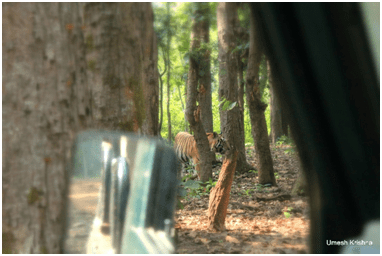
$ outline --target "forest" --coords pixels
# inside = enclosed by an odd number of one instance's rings
[[[177,132],[190,130],[187,124],[185,114],[185,106],[190,53],[189,52],[192,20],[195,14],[195,3],[153,3],[154,15],[154,29],[158,38],[158,46],[159,54],[158,68],[161,75],[161,85],[165,87],[159,91],[161,96],[163,92],[163,97],[160,109],[164,106],[163,113],[159,112],[162,128],[160,132],[162,138],[170,139],[172,143]],[[216,14],[216,10],[218,3],[210,3],[204,8],[208,8],[205,14],[205,19],[209,19],[209,40],[201,46],[207,48],[210,54],[211,90],[212,114],[212,126],[216,132],[220,133],[219,107],[223,101],[219,101],[218,91],[219,87],[218,37]],[[244,4],[237,9],[237,17],[240,28],[244,33],[243,38],[238,38],[233,52],[238,54],[244,66],[243,75],[246,69],[249,45],[249,9]],[[270,98],[268,72],[265,56],[263,56],[260,66],[259,76],[261,100],[268,105]],[[253,145],[253,140],[251,136],[249,114],[248,106],[244,97],[244,121],[245,143],[248,145]],[[171,103],[169,107],[171,119],[171,136],[169,136],[168,125],[168,112],[166,104],[168,95]],[[168,77],[165,73],[167,70],[167,52],[168,50],[171,66],[169,83],[167,83]],[[268,133],[270,133],[270,108],[267,108],[265,112]]]
[[[25,4],[11,3],[3,4],[3,75],[3,130],[3,237],[7,243],[2,252],[18,252],[31,253],[40,252],[57,253],[63,250],[63,240],[57,235],[63,232],[65,215],[64,204],[68,182],[66,172],[70,149],[76,134],[87,129],[116,130],[163,138],[172,148],[176,134],[183,131],[193,134],[200,157],[200,164],[195,165],[200,181],[189,180],[185,185],[186,194],[179,203],[182,208],[190,200],[209,197],[205,186],[215,186],[221,166],[211,164],[217,161],[208,148],[206,133],[219,133],[230,148],[226,170],[232,183],[234,175],[249,173],[252,180],[260,186],[275,186],[278,173],[274,174],[270,143],[293,150],[286,121],[272,91],[273,76],[269,62],[256,35],[249,33],[252,21],[248,4],[234,3],[154,3],[35,3]],[[214,229],[224,229],[225,216],[219,216]],[[30,223],[29,235],[23,233],[26,223]],[[229,197],[229,190],[220,191]]]
[[[248,3],[182,2],[124,3],[69,3],[3,3],[3,88],[2,215],[3,253],[85,253],[84,248],[94,218],[99,182],[90,182],[85,186],[76,186],[69,175],[73,142],[78,133],[90,129],[118,131],[156,138],[192,160],[182,173],[174,226],[177,232],[177,253],[304,253],[308,251],[309,228],[310,222],[306,180],[312,182],[315,177],[303,174],[300,159],[305,162],[310,152],[297,152],[295,144],[307,145],[329,131],[314,119],[323,117],[326,112],[310,114],[309,110],[314,104],[307,101],[307,109],[300,109],[295,105],[286,107],[283,94],[279,95],[285,83],[275,57],[270,54],[265,38],[265,27],[257,9]],[[297,118],[284,109],[297,109],[296,113],[315,124],[312,129],[317,135],[296,136],[292,127]],[[303,66],[291,71],[297,77],[304,77]],[[346,5],[345,15],[356,5]],[[330,151],[324,151],[328,159],[333,160]],[[73,197],[74,190],[82,195],[77,198]],[[184,142],[185,137],[192,141],[192,145]],[[71,214],[71,221],[67,224],[67,214]],[[310,168],[307,173],[319,172]],[[342,111],[326,111],[337,114]]]

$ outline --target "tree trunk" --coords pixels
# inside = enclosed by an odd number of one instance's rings
[[[170,68],[169,51],[168,52],[167,61],[168,65],[167,78],[167,110],[168,128],[168,141],[171,145],[172,137],[172,132],[171,128],[172,128],[171,124],[171,120],[170,103],[170,82],[169,84],[170,76]]]
[[[162,48],[163,57],[163,61],[165,65],[165,68],[163,72],[161,74],[157,68],[158,72],[158,73],[160,85],[160,116],[158,132],[159,136],[162,137],[161,135],[161,131],[163,123],[163,82],[162,78],[165,73],[166,73],[167,69],[165,54],[163,49]]]
[[[261,59],[261,51],[259,34],[257,32],[258,30],[254,21],[253,13],[251,8],[250,25],[251,25],[250,32],[250,44],[247,74],[246,80],[247,84],[246,91],[246,97],[250,112],[250,118],[252,127],[251,131],[254,139],[256,162],[258,164],[259,172],[259,184],[271,183],[272,185],[276,185],[276,183],[273,171],[273,163],[270,151],[267,129],[264,112],[267,106],[261,101],[259,93],[259,80],[258,76]]]
[[[159,88],[160,94],[160,103],[159,101],[160,115],[159,119],[158,132],[159,136],[161,137],[161,132],[163,121],[163,82],[162,77],[164,73],[160,74],[158,70],[159,81],[160,83],[160,90]]]
[[[141,27],[139,30],[142,44],[141,48],[143,60],[142,79],[143,81],[142,86],[145,105],[146,117],[142,125],[142,131],[144,135],[158,136],[158,102],[159,98],[158,71],[157,67],[158,61],[158,52],[157,39],[154,31],[153,22],[154,18],[151,3],[139,3],[142,7],[142,13],[145,17],[141,19]]]
[[[280,105],[274,90],[274,87],[272,75],[273,75],[270,68],[269,61],[268,62],[268,73],[270,89],[270,103],[271,123],[271,139],[273,144],[275,144],[278,138],[283,134],[282,127],[282,118]]]
[[[187,120],[187,116],[186,111],[184,111],[184,115],[185,127],[185,131],[188,132],[190,131],[190,126]],[[186,83],[185,86],[185,101],[187,105],[187,93],[188,85],[187,87],[188,83],[188,77],[185,82]]]
[[[197,96],[198,95],[197,88],[199,82],[199,94],[203,87],[202,81],[201,80],[204,64],[200,64],[203,59],[199,58],[205,54],[204,50],[200,49],[202,38],[202,30],[200,24],[200,20],[203,20],[204,15],[202,7],[205,4],[201,3],[196,3],[197,8],[194,14],[195,16],[191,36],[191,53],[188,80],[186,114],[188,122],[190,123],[191,129],[194,133],[194,137],[197,145],[197,149],[199,153],[199,162],[196,166],[196,170],[201,181],[205,182],[212,178],[212,170],[213,152],[210,151],[209,144],[201,117],[201,106],[196,106]]]
[[[219,179],[215,187],[211,191],[209,199],[208,219],[209,225],[209,229],[217,231],[221,231],[225,230],[225,221],[232,183],[236,167],[238,152],[229,151],[226,155],[223,164],[219,177]]]
[[[285,136],[290,136],[288,126],[288,119],[285,111],[281,110],[281,114],[282,126],[282,134],[287,135]],[[281,105],[280,102],[279,104]]]
[[[186,114],[184,105],[181,94],[180,87],[179,85],[178,89],[179,95],[181,101],[183,114],[184,118],[184,131],[189,132],[189,123],[188,123]],[[187,86],[188,82],[187,75],[185,79],[183,77],[185,76],[182,76],[182,81],[184,81],[185,82],[184,91],[185,100],[183,101],[187,102]],[[179,54],[179,58],[180,56],[181,63],[183,67],[186,66],[184,59],[183,61],[183,56],[180,52]]]
[[[212,102],[211,87],[210,54],[209,50],[204,50],[203,55],[199,61],[200,66],[199,69],[199,105],[201,109],[201,118],[204,128],[206,132],[213,132]],[[200,35],[201,45],[207,46],[209,42],[209,3],[200,3],[200,14],[202,18],[198,23],[198,25],[196,25],[200,27]]]
[[[172,139],[171,121],[170,102],[170,79],[171,75],[170,70],[171,72],[170,52],[171,42],[172,36],[170,28],[168,28],[167,35],[167,40],[166,51],[167,57],[166,55],[167,69],[167,108],[168,128],[168,141],[171,145]],[[167,23],[169,27],[171,20],[170,6],[170,3],[166,3],[167,13]]]
[[[84,6],[85,36],[87,50],[88,76],[88,83],[92,85],[94,118],[97,128],[138,132],[142,132],[141,128],[146,117],[145,100],[143,92],[144,78],[144,70],[148,70],[150,65],[145,66],[146,61],[154,58],[155,52],[151,47],[149,52],[143,51],[143,45],[142,41],[148,39],[139,32],[146,19],[150,19],[150,4],[136,3],[86,3]],[[148,79],[152,79],[153,69],[152,67]],[[151,86],[156,86],[154,80]]]
[[[240,60],[240,58],[237,59],[239,59],[238,64],[238,96],[239,116],[239,121],[238,126],[239,128],[237,132],[238,132],[239,144],[244,146],[244,156],[242,157],[245,161],[245,166],[243,172],[244,170],[248,170],[255,169],[246,161],[245,146],[244,117],[244,82],[243,75],[244,69],[243,64]]]
[[[244,77],[244,68],[245,66],[241,58],[248,58],[248,50],[245,49],[236,53],[237,64],[238,80],[238,94],[239,118],[239,122],[238,124],[239,128],[238,132],[239,136],[238,135],[239,140],[238,144],[243,146],[239,148],[243,151],[240,153],[242,161],[246,161],[243,164],[242,172],[254,169],[254,167],[248,163],[246,159],[245,142],[245,137],[244,114],[244,84],[245,86]],[[239,40],[241,45],[243,45],[249,41],[248,35],[242,27],[240,26],[239,21],[237,15],[236,17],[237,19],[235,24],[236,28],[236,35],[235,37]]]
[[[3,147],[2,170],[2,221],[3,253],[63,253],[63,242],[66,213],[68,175],[69,151],[75,133],[89,126],[91,121],[90,93],[87,85],[84,40],[78,3],[3,3],[3,127],[2,131]]]
[[[307,194],[307,182],[306,180],[304,170],[303,172],[301,168],[299,172],[298,171],[298,176],[293,186],[290,194],[293,196],[302,196]]]
[[[181,93],[180,86],[177,86],[178,93],[181,103],[182,112],[185,113],[185,107],[182,97]],[[184,115],[185,127],[187,126],[187,120],[186,115]]]
[[[260,99],[261,99],[263,95],[264,91],[266,87],[266,84],[268,80],[269,74],[268,75],[269,68],[268,70],[267,60],[264,54],[261,58],[260,66],[259,70],[262,75],[263,76],[259,77],[259,83],[260,91],[259,89]]]
[[[291,193],[292,196],[302,195],[306,195],[308,190],[308,186],[307,181],[305,175],[305,173],[302,168],[302,166],[300,163],[299,168],[298,176],[292,188]],[[301,163],[301,161],[299,155],[297,155],[298,159],[298,162]]]
[[[219,44],[219,100],[221,101],[223,97],[231,102],[237,102],[238,100],[237,65],[236,55],[232,53],[236,46],[236,42],[234,32],[235,21],[237,18],[237,3],[219,3],[217,10],[217,20]],[[243,172],[247,170],[244,141],[240,137],[239,133],[240,127],[240,111],[238,106],[235,106],[232,110],[224,111],[220,108],[221,131],[223,132],[223,136],[227,139],[228,143],[238,151],[238,158],[236,168],[236,172]]]

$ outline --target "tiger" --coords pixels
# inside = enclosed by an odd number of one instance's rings
[[[194,136],[186,132],[179,132],[175,138],[174,149],[179,160],[183,165],[186,164],[191,160],[192,160],[199,177],[199,165],[198,167],[199,159],[199,154]],[[209,146],[210,150],[216,153],[225,154],[226,152],[230,148],[228,143],[221,134],[218,134],[215,132],[211,133],[206,133],[209,142]]]

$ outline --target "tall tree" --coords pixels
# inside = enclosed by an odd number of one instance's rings
[[[237,18],[237,3],[225,3],[223,4],[219,4],[217,10],[218,41],[219,57],[219,100],[221,101],[226,100],[230,102],[238,102],[237,64],[236,55],[233,51],[236,46],[236,41],[234,31]],[[240,110],[237,106],[232,109],[227,111],[220,110],[221,130],[231,146],[238,150],[236,169],[237,172],[243,172],[247,170],[244,141],[241,138],[238,131],[240,130]]]
[[[270,103],[271,123],[271,131],[270,135],[271,137],[272,143],[276,143],[277,139],[282,135],[282,120],[281,109],[276,93],[274,89],[274,81],[272,77],[273,74],[272,74],[269,62],[269,60],[267,65],[268,69],[268,73],[270,89]]]
[[[182,111],[184,114],[184,124],[185,128],[184,126],[185,131],[189,130],[187,129],[188,125],[187,118],[185,112],[185,105],[184,105],[181,93],[181,89],[180,87],[182,86],[178,85],[177,84],[178,95],[181,102]],[[187,87],[187,81],[186,83],[186,89]]]
[[[206,132],[213,132],[212,102],[211,87],[211,77],[209,39],[209,30],[210,22],[209,15],[210,17],[209,3],[201,3],[196,5],[198,5],[198,9],[200,13],[200,17],[196,24],[200,30],[200,37],[201,43],[200,45],[203,51],[203,55],[199,61],[199,105],[201,109],[201,119]]]
[[[90,93],[87,84],[84,40],[78,3],[3,3],[3,64],[2,68],[3,76],[3,125],[2,134],[3,144],[2,167],[2,234],[3,240],[2,253],[63,253],[63,235],[65,224],[65,202],[67,198],[67,167],[69,151],[75,133],[91,125],[91,114]]]
[[[244,70],[247,64],[244,60],[248,58],[248,53],[249,37],[248,30],[241,26],[237,15],[236,14],[233,26],[234,28],[234,35],[236,39],[236,46],[232,53],[235,57],[237,63],[238,87],[238,99],[239,115],[238,132],[238,139],[237,144],[240,145],[239,150],[239,158],[242,163],[237,170],[239,172],[244,172],[255,168],[249,164],[246,159],[245,148],[244,115],[244,88],[245,84],[244,77]],[[249,15],[248,14],[246,18],[249,19]],[[242,9],[244,4],[241,4]]]
[[[166,53],[167,77],[167,108],[168,128],[168,140],[170,144],[171,142],[172,137],[171,124],[170,101],[170,84],[171,70],[170,51],[172,35],[172,32],[170,28],[171,20],[171,14],[170,10],[171,6],[171,3],[167,2],[166,5],[167,15],[166,19],[165,24],[168,28],[167,35]]]
[[[140,3],[141,11],[143,16],[140,21],[139,36],[141,40],[141,49],[143,65],[142,74],[142,86],[144,97],[146,116],[142,125],[142,133],[148,135],[157,136],[159,132],[158,129],[158,114],[159,110],[158,105],[159,97],[158,70],[157,66],[158,62],[158,53],[157,38],[154,32],[153,22],[154,20],[151,3]]]
[[[250,117],[252,129],[251,130],[255,146],[255,154],[259,169],[259,183],[261,184],[270,183],[276,186],[276,183],[273,171],[273,163],[269,145],[267,129],[264,112],[267,106],[261,100],[259,92],[259,79],[258,75],[262,52],[261,41],[259,37],[258,29],[253,16],[254,14],[251,8],[250,23],[250,42],[248,64],[246,80],[246,97],[250,112]]]
[[[158,69],[158,75],[160,84],[159,93],[160,91],[160,96],[159,105],[160,113],[158,129],[158,134],[161,138],[161,132],[163,121],[163,80],[162,78],[166,71],[167,66],[165,64],[165,69],[161,74]]]
[[[221,111],[221,120],[224,120],[223,133],[230,145],[230,149],[226,154],[222,168],[221,174],[219,176],[219,180],[215,188],[211,191],[210,196],[208,216],[209,222],[209,228],[215,230],[225,230],[225,220],[230,194],[231,187],[235,171],[239,162],[238,155],[237,146],[235,142],[237,134],[238,112],[238,107],[235,107],[227,111]],[[232,53],[234,43],[233,22],[235,18],[236,11],[235,7],[236,3],[219,3],[217,9],[217,16],[219,56],[220,61],[219,70],[219,81],[220,85],[219,96],[221,99],[223,96],[228,100],[233,102],[237,100],[237,82],[236,77],[237,73],[235,57]]]
[[[282,134],[287,135],[285,136],[290,136],[289,131],[288,118],[285,111],[281,111],[282,127]]]
[[[149,86],[156,87],[154,70],[149,62],[155,62],[154,38],[149,39],[150,42],[142,43],[150,37],[140,31],[142,27],[150,26],[144,20],[152,20],[151,4],[147,3],[84,3],[85,36],[87,53],[86,57],[89,69],[88,82],[92,87],[94,118],[97,127],[105,129],[142,132],[142,126],[146,117],[145,98],[143,91],[144,84],[148,82]],[[146,71],[149,72],[148,81],[143,78],[147,76]]]
[[[272,143],[275,143],[280,136],[284,135],[288,136],[288,125],[286,113],[282,110],[279,97],[274,89],[278,85],[274,84],[281,81],[275,76],[279,75],[271,72],[271,66],[270,61],[267,61],[267,65],[269,81],[270,89],[270,102],[271,124],[271,131],[270,135],[271,137]]]
[[[200,23],[203,21],[205,3],[197,3],[195,3],[196,7],[191,36],[191,49],[187,93],[186,114],[188,122],[190,123],[191,129],[194,133],[195,140],[197,145],[197,149],[199,153],[199,162],[196,168],[201,181],[208,181],[212,176],[212,164],[214,153],[210,151],[209,144],[201,117],[201,106],[196,106],[197,96],[198,95],[197,88],[199,88],[199,96],[205,85],[202,83],[206,81],[201,78],[206,74],[203,73],[204,63],[203,63],[206,50],[202,48],[203,35],[204,31]]]

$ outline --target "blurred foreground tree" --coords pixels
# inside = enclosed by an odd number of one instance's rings
[[[88,66],[88,84],[92,85],[93,108],[95,124],[97,128],[138,132],[150,135],[158,135],[158,90],[157,53],[156,40],[153,29],[153,11],[150,3],[84,3],[84,29],[86,45],[86,58]]]
[[[88,127],[139,132],[154,135],[158,132],[158,89],[156,65],[157,54],[152,26],[153,15],[150,3],[3,3],[3,10],[3,174],[2,178],[3,208],[2,214],[3,224],[3,253],[63,253],[63,248],[67,192],[69,152],[75,133]]]
[[[79,3],[3,3],[3,70],[3,124],[2,135],[3,143],[2,168],[2,253],[63,253],[63,235],[65,223],[65,206],[67,186],[67,171],[65,168],[69,162],[69,150],[75,133],[91,125],[91,100],[86,74],[85,47],[79,7]]]

